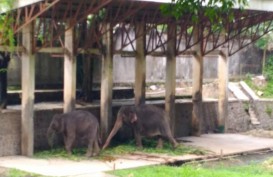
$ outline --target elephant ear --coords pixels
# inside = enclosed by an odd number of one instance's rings
[[[132,123],[136,122],[138,118],[137,117],[136,113],[133,113],[132,117],[131,122]]]

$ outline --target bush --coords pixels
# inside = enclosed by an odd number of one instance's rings
[[[273,81],[273,55],[270,55],[267,59],[266,64],[264,70],[264,74],[267,80],[269,81]]]

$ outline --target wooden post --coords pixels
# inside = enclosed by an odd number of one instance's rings
[[[101,116],[100,114],[101,120],[100,118],[101,134],[102,140],[104,141],[107,137],[109,129],[109,120],[111,120],[112,116],[112,103],[113,75],[113,39],[112,28],[111,24],[107,23],[101,25],[103,25],[103,30],[105,33],[103,37],[103,44],[102,65],[101,86],[101,90],[100,111]]]
[[[145,35],[145,23],[138,23],[136,26],[136,38],[137,36],[136,45],[136,51],[135,70],[135,86],[134,90],[135,96],[135,105],[145,104],[145,89],[146,69],[146,63],[145,48],[146,44]]]
[[[33,155],[34,143],[34,107],[34,101],[35,79],[35,58],[33,52],[33,37],[34,39],[33,32],[34,24],[30,23],[23,28],[23,44],[25,49],[22,54],[22,108],[21,117],[22,115],[21,124],[21,151],[22,155],[28,156],[32,156]]]
[[[76,89],[76,59],[74,51],[74,30],[75,29],[71,28],[65,32],[65,45],[64,64],[64,87],[63,91],[64,103],[63,111],[64,113],[69,112],[75,109]]]
[[[203,64],[202,45],[202,41],[199,42],[199,37],[201,33],[197,25],[194,29],[194,41],[198,42],[195,47],[195,53],[193,57],[193,72],[192,76],[193,80],[193,87],[192,100],[193,104],[192,119],[192,135],[196,136],[200,136],[201,134],[202,117],[203,113],[202,106],[202,94],[203,74]]]
[[[225,129],[225,121],[228,115],[228,77],[228,70],[229,66],[225,48],[220,52],[218,59],[218,72],[219,86],[219,90],[218,109],[218,125],[217,129],[220,133],[224,133]]]
[[[165,96],[165,109],[170,118],[170,125],[173,136],[175,132],[175,100],[176,76],[176,25],[174,24],[169,24],[168,27],[168,36],[166,64],[166,78],[165,85],[166,89]]]

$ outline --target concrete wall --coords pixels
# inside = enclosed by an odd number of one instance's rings
[[[63,58],[52,58],[50,54],[37,54],[36,59],[36,88],[41,88],[48,87],[53,88],[58,87],[62,88],[63,80]],[[255,74],[261,74],[261,69],[262,55],[260,50],[252,46],[250,46],[230,57],[229,74],[231,78],[237,78],[248,73]],[[135,76],[135,59],[132,57],[123,57],[119,55],[115,55],[114,58],[113,78],[115,83],[133,83]],[[165,57],[157,57],[147,56],[146,77],[147,82],[164,82],[165,80],[166,61]],[[182,57],[177,57],[177,61],[176,76],[177,82],[187,82],[192,80],[192,61],[191,56],[184,56]],[[14,57],[9,64],[8,77],[8,84],[11,86],[21,86],[21,59],[18,57]],[[218,58],[215,56],[209,56],[204,58],[204,79],[213,79],[217,78],[217,65]],[[94,76],[94,81],[98,83],[100,82],[101,72],[101,59],[95,59]],[[79,77],[82,77],[81,71],[77,71]],[[80,65],[78,69],[82,68]]]
[[[250,128],[257,128],[269,130],[273,130],[273,100],[266,100],[266,99],[264,100],[255,102],[254,104],[256,109],[257,115],[258,120],[260,121],[260,125],[251,125]]]
[[[63,58],[52,58],[50,54],[36,54],[35,76],[36,82],[36,88],[41,88],[48,87],[48,85],[51,85],[51,88],[60,87],[63,83]],[[13,56],[11,60],[10,61],[8,69],[8,84],[9,86],[13,86],[20,87],[21,85],[21,58],[18,56]]]
[[[256,126],[251,126],[249,116],[245,110],[246,103],[238,101],[230,101],[228,109],[229,111],[228,118],[226,121],[226,132],[236,133],[237,132],[242,132],[257,128],[263,128],[271,131],[273,127],[273,101],[268,101],[260,101],[257,105],[257,110],[259,110],[259,119],[262,125]],[[7,110],[0,113],[0,156],[19,155],[20,153],[21,125],[20,119],[21,111]],[[48,110],[36,110],[34,118],[34,138],[35,150],[49,149],[46,138],[46,131],[54,114],[62,112],[62,109],[50,109]],[[175,137],[189,136],[191,131],[191,117],[192,105],[191,101],[182,100],[177,100],[176,109]],[[212,132],[215,128],[217,115],[217,101],[208,101],[204,103],[204,117],[202,131],[204,133]],[[132,137],[132,130],[125,126],[118,133],[115,138],[121,140],[125,140]],[[91,111],[95,115],[99,117],[100,112],[99,110],[99,106],[94,106],[84,109]],[[120,105],[115,105],[113,108],[113,120],[110,120],[110,127],[112,127],[114,123],[116,115]],[[62,138],[60,136],[56,141],[57,145],[62,145]],[[153,104],[163,108],[164,106],[162,101]],[[270,115],[270,110],[272,111]]]

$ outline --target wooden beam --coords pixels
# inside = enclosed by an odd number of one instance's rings
[[[166,66],[166,78],[165,85],[166,89],[165,96],[165,109],[170,118],[170,125],[173,136],[175,132],[175,97],[176,77],[176,28],[175,24],[169,24],[168,27],[167,31],[168,37],[167,49]]]
[[[192,135],[196,136],[200,136],[201,134],[201,127],[203,118],[202,117],[203,113],[202,104],[203,106],[202,99],[202,94],[203,74],[203,58],[201,50],[201,44],[200,42],[195,45],[195,53],[193,56],[193,64],[192,62],[193,68],[192,74],[193,82],[193,87],[192,100],[193,104],[192,119]],[[194,29],[194,39],[195,41],[199,41],[199,28],[197,27],[195,28]]]
[[[101,90],[100,111],[101,116],[100,114],[101,120],[100,118],[101,131],[101,135],[103,142],[107,137],[109,129],[109,122],[112,118],[112,104],[113,76],[113,42],[112,25],[108,23],[104,23],[103,26],[103,31],[105,31],[105,33],[103,37],[103,46],[104,48],[102,58],[102,65],[101,86]]]
[[[135,105],[145,104],[145,89],[146,81],[145,83],[146,77],[146,65],[145,46],[146,41],[145,36],[141,35],[141,37],[137,38],[136,43],[136,49],[135,68],[135,85],[134,89],[135,99]],[[136,26],[136,32],[142,34],[144,34],[145,28],[145,24],[143,21],[142,23],[138,23]]]
[[[35,58],[33,52],[33,43],[34,35],[33,31],[34,25],[32,22],[24,27],[22,31],[23,39],[23,44],[25,49],[22,55],[22,98],[21,127],[21,151],[22,155],[28,156],[32,156],[33,154],[34,142],[34,123],[33,125],[34,119],[34,100],[35,78]]]
[[[74,51],[74,30],[75,29],[71,28],[65,32],[65,51],[66,51],[64,55],[64,91],[63,95],[64,99],[64,104],[63,109],[64,113],[69,112],[75,109],[76,89],[76,59]]]
[[[3,52],[25,52],[25,50],[23,46],[17,46],[13,47],[0,45],[0,51]]]
[[[217,130],[222,133],[225,131],[225,121],[228,115],[228,77],[228,69],[229,67],[227,55],[226,48],[223,48],[223,52],[221,52],[218,58],[218,72],[219,86],[219,90],[218,109],[218,125]]]
[[[46,48],[41,48],[36,52],[39,53],[46,53],[59,54],[63,54],[65,53],[65,49],[61,47],[44,47]],[[93,48],[85,49],[81,48],[77,48],[77,53],[84,54],[89,54],[102,55],[99,49]],[[24,50],[25,49],[21,46],[16,46],[13,48],[12,48],[9,46],[1,46],[0,44],[0,51],[17,52],[23,52]],[[123,57],[136,57],[137,55],[138,54],[134,51],[115,51],[114,54],[118,54],[122,56]],[[155,51],[148,54],[151,56],[158,57],[162,57],[167,56],[167,53],[163,51]],[[192,51],[188,50],[190,51],[185,51],[184,53],[179,55],[180,56],[190,56],[195,55],[196,51]],[[207,56],[218,56],[221,52],[221,50],[215,50],[211,52],[207,54],[205,55]]]

